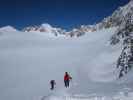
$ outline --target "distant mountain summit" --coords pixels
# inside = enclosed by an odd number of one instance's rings
[[[46,23],[41,25],[35,26],[30,26],[23,29],[22,31],[27,32],[34,32],[47,33],[54,34],[56,36],[60,35],[65,34],[65,30],[64,30],[60,28],[53,27],[49,24]]]
[[[1,27],[0,30],[0,32],[14,32],[18,30],[11,26],[4,26],[6,27]]]

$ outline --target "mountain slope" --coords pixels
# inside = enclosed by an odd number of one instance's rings
[[[53,95],[56,93],[60,96],[69,94],[70,95],[75,94],[79,95],[82,94],[86,95],[88,94],[93,95],[94,93],[98,96],[99,95],[105,96],[109,95],[111,96],[116,94],[124,88],[130,88],[132,91],[132,86],[130,85],[133,81],[129,81],[125,87],[125,81],[121,82],[124,84],[119,84],[119,81],[117,81],[118,75],[116,68],[114,66],[118,57],[119,57],[121,49],[120,46],[112,46],[109,44],[110,36],[112,36],[116,29],[115,28],[111,29],[106,29],[96,32],[89,33],[81,37],[77,38],[67,38],[61,37],[57,38],[49,37],[42,37],[41,35],[34,33],[16,32],[5,34],[0,37],[0,72],[1,70],[0,77],[1,80],[0,85],[0,99],[3,100],[41,100],[42,96]],[[72,85],[70,89],[64,89],[63,74],[67,71],[72,75],[73,79],[71,85]],[[49,83],[50,79],[55,79],[57,84],[55,92],[51,93]],[[106,91],[102,89],[106,87]],[[125,79],[129,79],[126,76]],[[109,83],[111,85],[108,87]],[[115,88],[118,87],[120,88]]]
[[[119,7],[118,9],[114,11],[112,15],[108,17],[103,19],[101,22],[96,25],[97,29],[107,28],[114,27],[118,27],[122,25],[124,25],[122,24],[126,22],[124,21],[128,21],[126,20],[130,18],[129,17],[133,16],[133,0],[131,0],[129,3],[122,7]]]

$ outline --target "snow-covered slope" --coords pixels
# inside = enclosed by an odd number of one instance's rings
[[[124,24],[122,23],[126,23],[124,22],[128,20],[126,19],[130,19],[128,18],[132,16],[133,18],[133,0],[130,0],[130,2],[124,6],[123,7],[119,7],[118,9],[114,11],[112,15],[108,17],[103,19],[100,23],[96,24],[96,28],[97,30],[105,28],[115,27],[119,27],[120,26]]]
[[[96,32],[90,32],[82,37],[76,38],[69,38],[65,37],[55,38],[48,36],[43,37],[35,33],[15,32],[7,32],[0,37],[0,96],[0,100],[40,100],[43,96],[48,98],[44,100],[48,100],[49,96],[57,96],[51,100],[55,99],[60,100],[59,98],[63,96],[70,95],[75,96],[73,95],[108,96],[116,95],[125,88],[128,88],[132,90],[132,86],[133,80],[127,81],[125,76],[126,84],[125,85],[125,81],[119,82],[121,81],[117,80],[118,77],[116,68],[114,67],[118,58],[120,54],[121,49],[121,45],[111,46],[109,40],[112,35],[116,29],[112,28],[110,29],[106,29]],[[70,73],[73,78],[70,89],[65,89],[64,87],[63,76],[66,71]],[[57,84],[56,86],[56,90],[51,92],[50,89],[49,82],[51,79],[55,79]],[[111,100],[110,98],[105,100]],[[95,100],[94,98],[90,100]],[[133,74],[131,73],[130,77]]]
[[[109,25],[112,25],[116,27],[117,26],[118,28],[114,35],[113,35],[111,39],[112,39],[111,42],[112,45],[116,45],[118,43],[123,43],[123,48],[121,52],[121,54],[118,60],[117,64],[117,68],[120,69],[120,73],[119,77],[125,76],[123,75],[126,74],[132,69],[133,61],[133,0],[131,0],[128,4],[122,7],[121,7],[113,13],[113,15],[107,18],[106,21],[107,23],[105,25],[109,23],[111,24]]]

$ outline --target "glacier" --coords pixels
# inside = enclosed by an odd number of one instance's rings
[[[45,35],[38,34],[38,33],[14,31],[2,31],[0,35],[0,100],[132,100],[133,98],[133,78],[132,80],[133,75],[131,70],[126,76],[121,79],[118,79],[118,71],[115,66],[118,58],[121,52],[122,46],[120,43],[114,46],[110,45],[110,38],[116,30],[116,28],[112,28],[108,29],[104,29],[99,31],[86,33],[84,36],[78,38],[60,37]],[[71,85],[69,89],[65,89],[63,81],[64,72],[68,71],[72,75],[73,79],[70,84]],[[57,83],[54,91],[51,91],[49,81],[53,78]]]

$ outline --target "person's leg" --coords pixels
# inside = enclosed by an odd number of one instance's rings
[[[68,88],[69,86],[69,79],[68,81]]]
[[[69,87],[69,80],[67,80],[67,87]]]
[[[67,79],[66,82],[66,87],[69,87],[69,84]]]
[[[51,90],[55,89],[54,88],[54,84],[51,84]]]
[[[66,88],[67,88],[67,83],[65,79],[64,83]]]
[[[52,85],[51,83],[51,88],[50,88],[52,91]]]
[[[54,89],[54,84],[52,84],[52,89]]]

